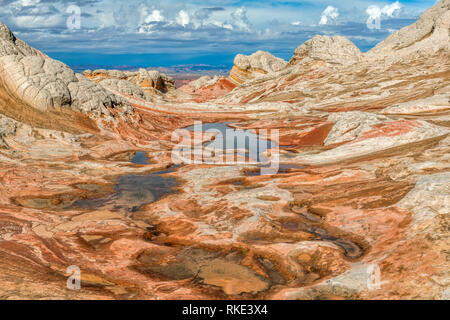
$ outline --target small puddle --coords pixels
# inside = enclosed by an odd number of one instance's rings
[[[318,238],[316,240],[328,241],[334,244],[342,249],[346,257],[351,259],[355,259],[360,258],[364,253],[364,249],[355,242],[349,239],[344,238],[340,238],[329,233],[326,229],[319,227],[297,222],[283,222],[282,225],[285,228],[292,231],[298,231],[300,230],[311,234]]]
[[[223,138],[223,139],[217,138],[210,142],[205,142],[204,147],[211,149],[218,150],[222,149],[224,154],[228,150],[245,150],[245,154],[237,153],[239,156],[249,157],[252,161],[263,162],[267,160],[262,154],[268,150],[278,146],[275,142],[261,138],[251,130],[234,129],[228,126],[234,122],[221,122],[219,123],[212,123],[204,124],[200,127],[202,132],[206,132],[210,130],[210,132],[218,131]],[[195,131],[195,126],[191,126],[184,129],[191,131]]]
[[[107,209],[114,211],[121,210],[132,212],[139,210],[142,206],[159,200],[167,195],[176,193],[176,188],[179,184],[175,178],[162,176],[173,171],[178,167],[174,166],[171,168],[146,175],[124,175],[119,177],[116,182],[113,193],[103,197],[94,199],[83,199],[77,200],[73,203],[72,207],[90,210]]]
[[[226,255],[207,251],[202,249],[187,248],[178,252],[168,251],[164,252],[163,249],[153,248],[145,251],[137,258],[138,263],[135,267],[140,271],[148,274],[170,280],[190,280],[197,285],[203,287],[208,290],[215,288],[220,290],[227,295],[236,296],[243,293],[252,294],[256,294],[267,290],[275,281],[269,277],[262,276],[244,265],[244,256],[237,252],[231,252]],[[160,262],[165,260],[165,264]]]
[[[150,162],[150,160],[146,152],[136,152],[131,160],[131,161],[133,164],[144,165],[148,165]]]

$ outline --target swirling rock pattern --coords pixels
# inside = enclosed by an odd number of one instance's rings
[[[15,99],[39,111],[46,112],[50,111],[59,112],[66,109],[87,114],[94,117],[104,116],[113,121],[113,114],[107,109],[114,108],[120,108],[123,115],[131,115],[133,110],[127,101],[107,91],[79,74],[75,74],[71,69],[62,63],[52,59],[22,41],[17,39],[7,27],[0,23],[0,67],[1,85],[5,91]]]
[[[115,93],[125,94],[127,96],[145,100],[148,101],[176,101],[180,99],[187,99],[188,97],[175,89],[175,81],[170,77],[155,70],[149,70],[141,68],[139,71],[133,71],[107,70],[101,69],[92,71],[87,69],[83,74],[89,79],[99,84],[109,90]]]
[[[233,69],[232,69],[228,78],[230,81],[239,85],[244,83],[249,80],[259,77],[266,74],[271,74],[279,71],[283,69],[288,63],[282,59],[278,58],[267,52],[262,51],[258,51],[247,57],[246,55],[239,54],[235,57]]]
[[[344,65],[332,60],[326,51],[305,50],[306,56],[290,65],[286,62],[227,91],[221,98],[213,98],[224,79],[203,79],[176,95],[179,104],[160,91],[156,73],[103,71],[91,73],[89,81],[16,39],[8,29],[0,25],[1,61],[10,61],[0,79],[22,89],[0,88],[0,299],[255,299],[448,299],[448,232],[450,205],[450,156],[449,52],[445,42],[436,51],[422,48],[419,55],[406,53],[398,60],[381,57],[424,44],[434,35],[401,49],[383,45],[378,61],[370,62],[369,55],[358,56],[354,63]],[[263,138],[271,137],[261,129],[279,130],[279,155],[270,149],[263,156],[279,160],[279,171],[264,176],[259,165],[242,163],[229,165],[198,163],[173,166],[172,151],[179,141],[171,140],[174,130],[191,126],[195,119],[206,123],[229,122],[230,126],[258,133]],[[428,32],[431,25],[444,26],[449,0],[441,1],[423,15],[419,23],[388,38],[407,44]],[[71,265],[81,268],[81,290],[71,290],[66,287]],[[133,108],[133,116],[125,109],[102,103],[108,96]],[[215,137],[212,133],[200,136],[187,134],[200,147]],[[145,96],[149,87],[165,98],[153,103]],[[251,59],[240,57],[237,62],[242,68],[256,66]],[[106,111],[116,123],[107,126]],[[136,81],[142,77],[149,81],[142,86]],[[25,77],[25,88],[15,82]],[[136,152],[147,157],[136,162]],[[333,57],[353,53],[346,49]],[[438,27],[439,40],[446,39]]]
[[[330,63],[348,65],[356,62],[362,58],[362,54],[358,47],[346,38],[341,36],[337,36],[331,37],[318,35],[307,41],[296,49],[292,58],[288,64],[293,65],[300,63],[298,62],[305,63],[311,61],[324,61]]]

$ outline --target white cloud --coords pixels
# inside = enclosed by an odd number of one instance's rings
[[[186,11],[182,10],[178,13],[177,19],[176,17],[176,22],[180,25],[184,27],[190,23],[190,19],[189,15]]]
[[[369,15],[369,19],[372,20],[376,20],[380,18],[381,18],[382,11],[381,11],[380,7],[379,7],[375,5],[371,5],[366,9],[366,13]]]
[[[301,24],[301,22],[299,21],[294,21],[296,22],[292,22],[291,25],[296,26],[302,25]]]
[[[328,6],[322,13],[322,15],[319,24],[321,25],[325,25],[332,21],[332,20],[336,20],[339,16],[339,12],[338,9],[332,6]]]
[[[398,15],[402,7],[402,6],[399,1],[395,1],[397,2],[390,4],[392,5],[386,5],[382,8],[381,12],[385,15],[389,17],[392,17]]]
[[[233,19],[231,23],[224,23],[226,24],[230,24],[237,28],[238,29],[246,31],[251,31],[250,22],[247,17],[247,11],[245,7],[240,7],[235,10],[235,11],[231,13],[231,18]]]
[[[165,19],[163,15],[162,15],[160,10],[153,10],[150,15],[149,15],[144,19],[144,23],[158,22],[162,22]]]
[[[23,7],[32,6],[34,6],[40,3],[40,0],[18,0],[20,1],[16,1],[15,4]]]
[[[64,19],[60,16],[55,15],[51,16],[30,16],[26,15],[28,16],[21,16],[15,17],[13,18],[17,26],[25,28],[43,28],[56,27],[60,25],[64,22]]]
[[[221,26],[221,27],[229,30],[233,30],[233,26],[229,24],[224,24],[222,25]]]
[[[370,6],[366,9],[366,13],[368,14],[370,19],[378,19],[382,17],[383,16],[389,17],[393,17],[398,15],[402,7],[401,3],[397,1],[396,2],[391,4],[392,5],[386,5],[382,8],[376,5],[372,5]]]

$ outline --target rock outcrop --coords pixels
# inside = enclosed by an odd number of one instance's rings
[[[163,98],[166,93],[175,93],[175,82],[171,77],[154,70],[150,71],[142,68],[138,71],[134,71],[107,70],[101,69],[92,71],[88,70],[84,71],[84,75],[89,79],[105,87],[131,96],[145,99],[149,101],[160,98]]]
[[[133,109],[127,101],[107,91],[100,86],[88,80],[82,74],[77,74],[66,65],[49,57],[16,38],[6,26],[0,23],[0,87],[12,100],[17,100],[39,112],[60,112],[67,111],[80,112],[94,118],[104,117],[108,121],[112,121],[114,117],[110,109],[119,109],[122,116],[132,115]],[[20,116],[9,111],[9,116]],[[8,105],[3,105],[2,110],[8,109]]]
[[[289,63],[291,65],[295,65],[299,63],[307,63],[313,61],[322,61],[333,64],[349,65],[357,62],[362,58],[362,53],[358,47],[352,42],[346,38],[341,36],[333,36],[333,37],[317,35],[301,45],[295,50],[294,54]]]
[[[221,103],[255,103],[277,101],[284,101],[303,106],[318,108],[322,107],[355,110],[355,105],[366,104],[357,96],[371,97],[372,108],[385,108],[404,103],[414,104],[414,100],[428,101],[435,95],[445,96],[448,91],[448,85],[445,81],[449,76],[447,71],[450,52],[449,23],[450,19],[449,0],[442,0],[433,7],[424,12],[417,22],[394,33],[370,51],[364,54],[349,40],[339,36],[332,37],[317,36],[307,41],[296,49],[289,66],[278,73],[270,75],[237,88],[231,93],[217,100]],[[413,91],[416,98],[405,101],[405,96],[410,96]],[[355,97],[345,108],[343,102],[349,101],[351,97]],[[391,103],[383,102],[389,94]],[[432,111],[443,108],[427,108]],[[422,74],[421,82],[416,76]],[[327,88],[326,92],[318,89]],[[428,106],[422,106],[425,111]]]
[[[121,92],[122,93],[126,95],[141,99],[146,99],[146,96],[143,89],[129,81],[120,79],[112,78],[108,79],[100,80],[99,84],[104,87],[113,91]]]
[[[231,90],[227,79],[203,78],[184,88],[188,91],[180,102],[156,103],[141,99],[148,89],[166,97],[172,93],[159,91],[158,77],[147,73],[104,71],[96,73],[97,81],[85,81],[82,75],[72,76],[64,67],[47,61],[47,57],[1,31],[9,56],[24,55],[19,61],[9,58],[34,86],[47,86],[33,77],[34,70],[58,92],[39,109],[32,98],[26,103],[2,87],[0,91],[0,299],[169,299],[173,300],[246,299],[450,299],[449,284],[448,234],[450,203],[450,54],[446,48],[421,55],[405,55],[409,60],[372,60],[363,58],[349,64],[341,62],[348,52],[338,54],[314,49],[300,54],[294,65],[269,70]],[[90,128],[91,109],[98,110],[88,97],[96,90],[101,98],[105,92],[116,92],[132,104],[137,123],[118,122],[113,131],[67,132],[67,127],[84,124]],[[241,129],[236,150],[233,143],[213,148],[226,128],[224,122],[228,127]],[[81,290],[67,290],[68,266],[81,266]],[[204,133],[178,130],[192,125],[195,120],[202,121]],[[256,135],[262,162],[251,160]],[[190,164],[176,165],[178,147]],[[236,63],[250,71],[252,63],[243,59]],[[207,101],[221,90],[229,93],[214,101]],[[120,109],[105,107],[117,120]],[[86,100],[71,101],[86,91]],[[245,151],[245,135],[249,138],[249,152]],[[274,170],[267,174],[266,158]],[[64,110],[74,108],[77,118]],[[24,68],[22,59],[33,61]],[[74,79],[66,86],[64,78]],[[137,82],[142,76],[148,83]],[[57,119],[56,109],[63,110]]]
[[[335,124],[325,140],[325,145],[336,144],[353,140],[359,137],[364,133],[372,129],[376,125],[388,120],[388,117],[357,111],[352,111],[348,112],[333,113],[327,119]]]
[[[370,50],[365,56],[368,60],[382,60],[386,63],[391,64],[400,60],[409,60],[432,55],[442,50],[448,52],[450,49],[450,0],[442,0],[434,6],[423,13],[417,22],[394,33]]]
[[[204,87],[214,85],[218,81],[224,78],[216,76],[212,77],[208,76],[203,76],[191,82],[188,85],[194,90],[198,90]]]
[[[233,90],[237,85],[231,81],[227,78],[215,76],[216,77],[203,76],[196,80],[192,81],[178,89],[180,91],[191,95],[194,97],[194,101],[199,102],[204,102],[216,99],[227,94]]]
[[[279,71],[286,67],[287,62],[282,59],[278,58],[267,52],[262,51],[258,51],[249,56],[238,54],[235,58],[233,67],[228,78],[231,81],[238,85],[250,80],[266,74],[271,74]]]
[[[0,148],[4,148],[8,149],[9,147],[7,143],[4,139],[6,136],[13,135],[15,134],[17,127],[17,125],[15,121],[0,114]]]

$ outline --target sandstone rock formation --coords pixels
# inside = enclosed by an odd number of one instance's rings
[[[194,97],[194,101],[199,102],[205,102],[211,100],[216,99],[228,93],[233,90],[237,86],[226,78],[216,76],[212,78],[208,76],[203,76],[198,79],[191,82],[179,88],[179,91],[192,95]]]
[[[195,80],[190,82],[189,85],[191,87],[195,90],[198,90],[203,87],[213,85],[222,78],[217,76],[212,77],[208,76],[203,76]]]
[[[387,38],[372,49],[365,55],[367,59],[374,60],[385,60],[385,63],[392,63],[400,60],[417,59],[424,56],[429,56],[434,54],[441,50],[448,52],[450,49],[450,37],[449,33],[450,27],[450,0],[440,0],[436,5],[424,12],[417,22],[394,33]]]
[[[68,71],[17,40],[3,30],[0,51],[24,56],[18,60],[11,58],[8,70],[23,69],[33,86],[46,86],[31,75],[35,72],[54,85],[58,94],[38,107],[28,95],[30,107],[19,96],[0,89],[0,299],[445,299],[449,298],[448,230],[450,206],[450,55],[444,43],[438,51],[416,47],[422,54],[404,54],[397,62],[390,47],[376,55],[377,61],[362,57],[347,65],[339,62],[349,51],[330,52],[312,49],[302,60],[245,82],[232,90],[226,89],[224,79],[202,79],[185,88],[184,100],[149,102],[141,98],[143,89],[138,83],[139,73],[104,71],[97,73],[100,86]],[[238,128],[264,139],[272,139],[272,146],[260,154],[279,170],[263,175],[268,163],[231,162],[219,163],[198,161],[175,165],[173,150],[180,146],[173,133],[192,125],[195,119],[216,128]],[[87,116],[97,106],[82,98],[76,105],[72,100],[73,83],[80,92],[104,94],[103,86],[119,94],[132,105],[136,123],[122,122],[117,108],[105,107],[118,122],[113,130],[101,130]],[[197,155],[223,161],[223,154],[239,156],[234,149],[211,152],[210,141],[221,137],[209,131],[202,134],[183,131],[181,146],[196,145],[190,155],[195,161]],[[67,290],[68,266],[81,267],[81,290]],[[438,21],[449,1],[443,0],[425,14],[426,20]],[[56,109],[76,108],[77,118],[66,112],[57,118],[52,112]],[[216,100],[210,100],[222,86],[227,93]],[[23,67],[23,58],[39,63]],[[404,34],[404,39],[421,31],[415,29]],[[67,131],[75,122],[79,130]],[[66,86],[63,78],[75,80]]]
[[[88,80],[82,75],[76,74],[68,67],[62,63],[52,59],[16,38],[6,26],[0,23],[0,88],[4,93],[4,99],[8,96],[14,100],[18,100],[34,112],[50,112],[59,113],[67,111],[80,112],[94,118],[103,117],[111,122],[114,118],[110,110],[116,108],[120,109],[120,115],[124,116],[131,115],[133,110],[127,101],[105,90],[100,86]],[[5,103],[0,108],[11,117],[21,116]]]
[[[349,141],[353,140],[359,137],[364,133],[374,128],[374,126],[379,124],[388,120],[388,118],[383,116],[357,111],[351,111],[349,112],[343,112],[331,114],[328,118],[328,120],[333,122],[334,126],[328,135],[324,143],[327,145]]]
[[[269,74],[282,70],[287,64],[287,62],[279,58],[278,58],[267,52],[262,51],[258,51],[247,57],[246,55],[239,54],[235,57],[234,64],[229,76],[228,79],[238,85],[243,83],[251,79],[256,78],[262,75]]]
[[[130,71],[108,70],[101,69],[92,71],[87,69],[83,74],[88,78],[110,89],[138,98],[142,98],[152,102],[154,99],[163,98],[165,94],[176,94],[174,83],[174,80],[170,77],[155,70],[149,71],[142,68],[138,71],[134,72]]]
[[[120,79],[112,78],[109,78],[102,80],[98,83],[104,87],[114,91],[120,92],[125,94],[136,98],[145,99],[146,97],[143,89],[129,81]]]
[[[289,63],[291,65],[295,65],[301,62],[306,63],[313,61],[322,61],[335,64],[349,65],[359,61],[362,57],[362,53],[356,45],[346,38],[341,36],[333,36],[333,37],[317,35],[300,46],[295,50],[294,54]]]
[[[0,114],[0,148],[9,148],[8,144],[5,142],[4,138],[9,135],[14,135],[16,131],[17,127],[16,123],[15,121]]]

